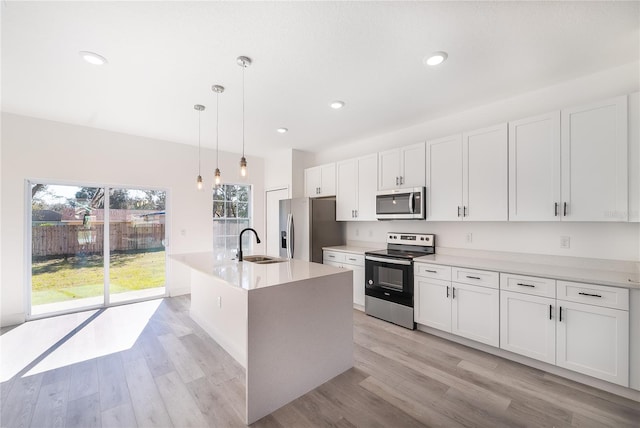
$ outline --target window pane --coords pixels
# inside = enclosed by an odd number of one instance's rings
[[[214,201],[213,204],[213,214],[214,218],[220,218],[224,217],[224,202],[222,201]]]
[[[247,218],[249,217],[248,212],[248,204],[246,203],[238,203],[237,210],[238,218]]]
[[[238,245],[238,236],[241,230],[250,226],[249,214],[250,210],[250,186],[234,184],[221,185],[219,189],[214,189],[213,196],[214,240],[214,249],[220,251],[235,252]],[[250,250],[256,238],[252,238],[246,233],[243,239],[243,250]]]

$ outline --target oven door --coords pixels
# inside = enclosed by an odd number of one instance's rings
[[[406,306],[413,307],[413,262],[409,260],[388,258],[369,255],[365,255],[365,295],[379,298]]]

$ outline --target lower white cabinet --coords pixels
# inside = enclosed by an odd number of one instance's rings
[[[417,323],[461,336],[476,341],[494,346],[499,346],[499,289],[454,282],[418,275],[414,275],[414,319]],[[421,272],[419,266],[415,272]]]
[[[628,311],[566,301],[558,300],[557,341],[557,365],[575,371],[627,387],[629,386],[629,315]]]
[[[364,308],[365,300],[365,276],[364,257],[363,255],[337,251],[323,251],[323,263],[331,266],[348,269],[353,272],[353,301],[354,307],[361,310]]]
[[[501,290],[500,295],[500,348],[512,352],[552,364],[556,364],[556,341],[555,298],[545,297]]]

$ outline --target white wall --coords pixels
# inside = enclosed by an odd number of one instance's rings
[[[428,222],[417,222],[387,222],[369,223],[349,222],[347,227],[348,241],[366,241],[380,243],[385,242],[385,233],[393,231],[411,231],[433,233],[437,234],[437,245],[444,247],[504,251],[640,261],[640,226],[636,223],[535,223],[497,222],[488,223]],[[316,154],[313,165],[341,160],[479,128],[610,97],[635,92],[640,88],[640,62],[630,64],[583,77],[444,117],[432,119],[408,128],[389,133],[355,141],[348,141]],[[571,240],[571,249],[559,249],[560,236],[569,236]],[[472,233],[472,243],[466,243],[466,233]]]
[[[198,192],[195,185],[197,173],[197,147],[110,132],[102,130],[2,113],[1,205],[2,209],[1,266],[0,289],[2,293],[0,324],[7,325],[24,321],[25,270],[29,262],[25,257],[25,179],[32,179],[44,182],[53,181],[84,184],[158,187],[168,189],[168,254],[211,250],[213,245],[212,202],[210,190]],[[245,182],[253,184],[253,225],[260,235],[264,235],[264,161],[260,158],[247,157],[249,175]],[[170,263],[167,275],[167,288],[172,295],[189,292],[189,271],[175,263]],[[242,182],[239,173],[239,154],[221,152],[219,164],[224,182]],[[215,164],[215,151],[202,148],[202,174],[205,181],[205,189],[211,189]],[[262,245],[257,245],[255,251],[262,251]]]

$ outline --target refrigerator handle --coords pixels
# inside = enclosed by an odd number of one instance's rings
[[[295,248],[295,227],[292,214],[290,214],[290,232],[289,237],[290,247],[289,245],[290,251],[290,258],[292,259],[294,258]]]

